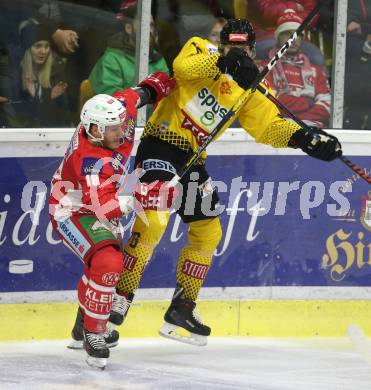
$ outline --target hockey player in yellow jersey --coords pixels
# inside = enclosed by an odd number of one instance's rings
[[[159,332],[164,336],[199,345],[205,345],[211,329],[202,323],[195,311],[197,297],[212,261],[212,257],[222,235],[218,212],[218,195],[205,168],[206,152],[202,154],[196,163],[180,181],[183,187],[183,193],[179,194],[173,189],[163,192],[164,185],[180,170],[255,78],[259,72],[252,59],[255,51],[255,34],[249,22],[241,19],[230,19],[221,32],[221,46],[217,47],[207,40],[195,37],[188,41],[174,61],[173,68],[177,86],[170,94],[159,103],[145,127],[134,163],[146,172],[140,179],[146,189],[135,194],[137,200],[142,204],[148,223],[137,216],[132,230],[132,234],[124,249],[124,270],[119,280],[117,293],[111,313],[110,322],[117,325],[122,323],[139,284],[144,267],[148,263],[166,228],[170,214],[169,209],[176,203],[176,211],[189,226],[188,241],[179,254],[176,277],[177,286],[171,304],[165,314],[165,323]],[[269,144],[276,148],[289,147],[300,148],[311,156],[328,161],[333,160],[341,154],[341,147],[336,138],[315,127],[309,134],[298,125],[284,120],[275,105],[259,92],[253,92],[237,115],[241,126],[260,143]],[[177,334],[177,327],[186,329],[190,333],[188,337]],[[197,181],[197,192],[193,197],[189,188]]]

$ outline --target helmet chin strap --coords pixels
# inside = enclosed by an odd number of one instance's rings
[[[99,128],[98,126],[98,129],[101,136],[101,138],[94,137],[90,131],[90,129],[85,129],[89,139],[90,140],[93,142],[98,143],[102,145],[103,145],[104,138],[104,134],[102,134]]]

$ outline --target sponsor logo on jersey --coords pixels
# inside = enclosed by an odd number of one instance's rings
[[[109,272],[104,274],[103,273],[102,279],[103,283],[108,286],[116,286],[120,276],[120,274],[115,272]]]
[[[58,222],[58,230],[61,234],[66,242],[68,242],[81,257],[82,258],[85,256],[86,252],[90,249],[90,245],[88,241],[84,238],[82,234],[70,220],[67,220],[63,222]]]
[[[208,44],[207,46],[208,54],[210,55],[217,54],[218,52],[218,47],[212,44]]]
[[[206,139],[209,135],[209,133],[208,133],[201,128],[196,122],[182,110],[183,116],[184,114],[184,119],[182,123],[181,127],[187,130],[190,130],[195,137],[198,145],[201,145]]]
[[[189,260],[186,260],[183,265],[182,269],[182,273],[190,277],[191,277],[202,280],[204,279],[206,275],[209,268],[209,266],[204,264],[200,264]]]
[[[132,256],[125,251],[124,250],[123,257],[124,269],[128,270],[128,271],[132,272],[134,268],[137,261],[137,258],[133,256]]]
[[[101,160],[97,158],[87,157],[83,159],[81,169],[81,174],[82,176],[91,175],[99,175],[103,168],[103,164]]]
[[[138,201],[142,206],[144,210],[168,210],[172,207],[173,200],[177,193],[174,187],[169,187],[165,181],[159,181],[156,183],[141,183],[139,187],[135,191],[135,196]]]
[[[121,155],[119,152],[115,151],[112,156],[111,165],[115,172],[116,173],[118,173],[123,166],[125,161],[125,156]]]
[[[142,166],[145,171],[157,170],[161,170],[169,172],[175,174],[176,172],[175,168],[173,166],[170,162],[162,160],[156,159],[147,159],[143,161]]]
[[[204,127],[211,130],[224,118],[228,111],[226,108],[219,104],[217,98],[207,89],[209,88],[204,87],[186,104],[185,108],[192,117],[196,120]]]

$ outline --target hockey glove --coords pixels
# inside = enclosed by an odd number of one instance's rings
[[[313,127],[309,127],[306,129],[300,129],[293,134],[289,142],[289,146],[296,148],[300,148],[304,152],[310,156],[324,161],[331,161],[342,155],[341,145],[336,137],[327,133],[319,128]]]
[[[252,59],[240,48],[232,47],[229,51],[226,56],[220,56],[218,60],[217,65],[222,73],[230,74],[233,78],[239,85],[242,89],[248,89],[253,81],[259,73],[259,69],[254,63]]]
[[[137,87],[142,88],[148,89],[150,96],[150,101],[146,103],[152,103],[156,104],[164,97],[169,96],[170,92],[175,86],[175,78],[170,78],[168,74],[164,72],[158,71],[151,74],[145,79],[138,84]]]
[[[136,119],[137,115],[137,107],[139,106],[140,102],[140,96],[137,91],[131,88],[129,88],[124,90],[116,92],[112,96],[120,101],[122,105],[126,108],[127,116],[134,118],[132,119]]]
[[[112,96],[119,100],[126,109],[125,120],[124,124],[125,128],[124,133],[124,138],[131,143],[134,141],[135,131],[135,124],[137,116],[137,108],[140,103],[140,96],[138,92],[131,88],[129,88],[124,90],[116,92]]]

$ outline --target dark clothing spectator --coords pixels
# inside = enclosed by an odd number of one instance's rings
[[[9,101],[5,106],[8,124],[12,127],[36,127],[45,126],[50,127],[71,126],[71,116],[67,106],[66,91],[68,87],[65,76],[65,61],[53,52],[50,47],[51,37],[50,29],[40,24],[29,23],[21,30],[21,41],[24,52],[19,63],[12,68],[3,84],[5,94]]]

